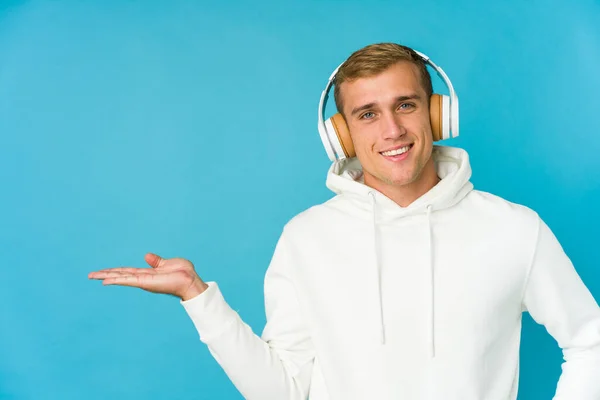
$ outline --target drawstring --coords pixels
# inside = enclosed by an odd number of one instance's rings
[[[427,228],[429,251],[429,272],[430,286],[429,284],[430,292],[430,307],[429,324],[430,346],[431,358],[435,358],[436,351],[435,344],[435,290],[433,248],[431,217],[432,206],[428,204],[426,214],[428,226]]]
[[[435,344],[435,301],[434,292],[435,294],[433,247],[433,239],[431,219],[432,205],[428,205],[426,209],[427,226],[429,266],[428,270],[429,274],[429,298],[430,304],[428,320],[429,348],[431,358],[435,358],[436,351]],[[373,223],[372,227],[373,231],[373,241],[376,272],[377,294],[378,305],[379,309],[377,314],[378,318],[379,337],[381,344],[385,344],[385,329],[383,312],[382,291],[381,289],[382,285],[381,278],[382,272],[379,257],[377,221],[377,216],[376,197],[375,192],[370,191],[369,194],[371,198],[372,208]]]
[[[376,202],[375,193],[371,191],[369,194],[371,196],[372,204],[373,226],[373,240],[375,261],[376,271],[376,277],[379,312],[378,311],[379,325],[378,323],[379,331],[379,335],[381,344],[385,344],[385,333],[383,315],[382,293],[381,286],[381,268],[378,249],[377,228]]]

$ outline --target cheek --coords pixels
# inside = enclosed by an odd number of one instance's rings
[[[366,129],[357,130],[356,128],[350,128],[350,134],[355,150],[357,154],[363,154],[371,151],[375,143],[372,139],[373,135]]]
[[[414,132],[418,132],[418,134],[423,142],[428,143],[432,142],[432,134],[431,125],[428,114],[426,119],[423,115],[416,121],[414,128],[415,128]]]
[[[421,110],[413,121],[414,123],[413,128],[415,128],[415,132],[420,132],[425,135],[431,132],[431,122],[429,112],[422,109]]]
[[[421,134],[423,139],[425,143],[429,144],[433,142],[433,140],[432,133],[430,129],[423,129],[422,133]]]

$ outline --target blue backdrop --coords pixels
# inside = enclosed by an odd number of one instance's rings
[[[265,322],[262,287],[264,274],[283,225],[295,214],[332,196],[324,184],[329,163],[316,130],[317,101],[331,71],[353,51],[372,42],[395,41],[425,52],[450,75],[461,101],[461,137],[445,143],[463,147],[471,153],[474,186],[536,209],[554,231],[596,299],[600,298],[598,255],[600,184],[600,124],[599,120],[600,8],[598,1],[423,1],[419,2],[355,1],[256,2],[134,1],[1,1],[0,6],[0,215],[0,399],[237,399],[241,397],[203,345],[177,298],[87,281],[91,270],[126,265],[142,267],[145,251],[192,259],[203,279],[218,281],[228,301],[259,334]],[[560,371],[561,353],[553,339],[526,315],[523,332],[520,399],[551,399]],[[444,91],[444,85],[436,78],[435,88]]]

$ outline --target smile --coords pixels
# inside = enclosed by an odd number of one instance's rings
[[[411,145],[404,146],[397,149],[386,151],[379,153],[384,156],[389,157],[401,155],[407,152],[412,148],[413,144],[409,144]]]
[[[393,161],[401,161],[408,157],[408,153],[413,147],[415,143],[411,143],[411,144],[397,148],[397,149],[383,151],[378,153],[385,157],[386,160]]]

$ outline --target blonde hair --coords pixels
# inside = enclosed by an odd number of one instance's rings
[[[343,82],[350,81],[365,77],[371,77],[379,74],[398,62],[407,61],[415,65],[419,71],[422,86],[427,96],[428,100],[433,92],[431,77],[426,67],[425,61],[412,49],[408,47],[393,43],[378,43],[369,45],[352,53],[348,59],[344,62],[338,71],[335,78],[334,97],[337,109],[343,116],[343,104],[340,93],[340,87]]]

